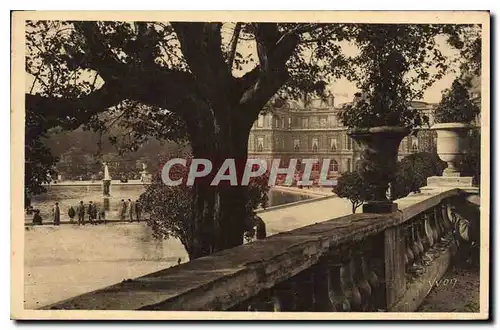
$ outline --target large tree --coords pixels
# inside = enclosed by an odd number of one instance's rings
[[[97,126],[104,126],[109,119],[100,115],[104,112],[112,113],[118,111],[131,114],[125,120],[141,128],[132,134],[131,143],[139,143],[146,134],[169,138],[184,126],[190,143],[194,157],[209,157],[215,161],[229,156],[238,159],[240,164],[246,160],[248,135],[254,121],[267,102],[288,82],[288,91],[322,92],[326,76],[334,74],[342,59],[339,45],[335,45],[336,37],[343,28],[339,25],[254,23],[237,23],[227,44],[223,45],[223,23],[189,23],[173,22],[169,24],[138,22],[132,24],[120,22],[39,22],[28,22],[28,46],[27,69],[39,87],[26,95],[26,108],[56,119],[63,125],[69,126],[92,122]],[[242,243],[246,213],[247,189],[240,187],[221,189],[202,184],[195,184],[192,202],[192,217],[194,232],[200,232],[197,246],[193,247],[193,256],[201,256]],[[237,77],[234,72],[252,58],[237,50],[239,43],[251,42],[243,39],[252,39],[259,63]],[[307,52],[328,60],[321,62],[305,60],[303,55]],[[218,228],[216,235],[202,235],[213,228]],[[135,102],[139,103],[144,107],[129,106]]]
[[[59,125],[68,128],[75,128],[83,124],[99,129],[105,129],[109,123],[119,119],[128,125],[125,134],[132,149],[151,136],[163,139],[180,139],[186,136],[191,146],[193,157],[208,157],[216,161],[228,157],[236,158],[241,165],[247,159],[247,145],[249,132],[258,115],[274,96],[301,97],[305,94],[323,95],[326,84],[343,73],[348,75],[349,63],[363,67],[363,61],[351,61],[343,55],[340,41],[352,40],[361,44],[370,40],[366,33],[370,25],[356,24],[274,23],[132,22],[58,22],[38,21],[27,23],[27,47],[26,70],[34,78],[32,90],[26,94],[26,110],[43,115],[46,126]],[[196,257],[241,244],[243,235],[248,191],[243,186],[223,189],[202,184],[195,184],[191,201],[193,233],[197,238],[192,255]],[[438,63],[444,61],[436,51],[432,36],[442,32],[442,26],[418,25],[399,25],[398,38],[407,37],[407,44],[419,53],[406,52],[418,69],[432,55]],[[204,235],[208,230],[214,235]]]

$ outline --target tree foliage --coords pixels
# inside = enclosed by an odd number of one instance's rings
[[[411,128],[418,127],[428,122],[428,118],[418,110],[411,107],[411,102],[422,98],[425,90],[442,77],[448,68],[447,60],[436,46],[436,36],[443,32],[443,26],[437,25],[413,24],[371,24],[360,27],[355,39],[361,53],[351,61],[355,68],[352,79],[357,82],[360,91],[353,103],[346,106],[339,116],[344,125],[348,127],[399,126]]]
[[[196,248],[199,244],[196,240],[218,240],[213,236],[219,233],[208,224],[202,224],[192,221],[193,213],[192,205],[193,199],[193,188],[185,185],[169,186],[164,184],[161,178],[161,173],[157,173],[154,178],[152,183],[140,197],[139,202],[144,212],[149,215],[147,223],[152,229],[155,237],[162,239],[173,237],[178,238],[186,249],[191,259],[198,256]],[[253,224],[252,220],[256,209],[260,207],[266,208],[268,204],[268,174],[250,180],[248,187],[248,199],[246,205],[245,229],[250,230]],[[188,160],[188,166],[173,165],[170,171],[171,180],[181,179],[186,180],[188,173],[190,154],[184,150],[177,154],[171,154],[165,161],[169,158],[182,158]],[[209,254],[214,251],[205,251]]]
[[[422,152],[412,154],[405,157],[398,163],[397,170],[392,192],[394,196],[392,197],[395,199],[401,198],[406,196],[412,192],[419,192],[421,187],[425,186],[427,183],[427,178],[431,176],[440,176],[446,166],[445,162],[441,161],[436,153]]]
[[[25,170],[24,183],[25,203],[26,205],[26,198],[30,198],[30,196],[45,192],[46,190],[43,186],[44,183],[48,183],[52,180],[52,176],[56,174],[55,168],[58,158],[53,156],[49,149],[46,145],[44,139],[47,135],[47,128],[45,125],[45,121],[42,115],[27,109],[26,114],[25,141]]]
[[[428,177],[441,175],[446,165],[435,153],[421,152],[407,156],[398,162],[396,176],[391,188],[392,198],[396,199],[404,197],[413,192],[419,192],[421,187],[425,186]],[[354,172],[346,172],[338,179],[338,183],[333,190],[340,198],[347,198],[351,201],[353,214],[355,210],[373,195],[373,189],[363,180],[356,171]]]
[[[362,205],[365,201],[369,200],[373,194],[373,188],[367,183],[363,180],[357,171],[352,172],[347,172],[343,173],[341,177],[339,177],[337,184],[333,189],[333,192],[342,198],[346,198],[350,200],[352,204],[352,213],[354,214],[357,208]]]
[[[434,116],[435,122],[440,123],[449,123],[453,122],[468,123],[472,122],[480,112],[480,108],[471,98],[469,92],[471,85],[470,79],[456,78],[453,82],[451,87],[443,92],[442,98],[436,109],[435,107]]]
[[[476,128],[469,131],[467,136],[465,140],[464,153],[462,164],[462,174],[465,176],[472,176],[474,183],[479,185],[481,180],[481,132],[480,128]]]

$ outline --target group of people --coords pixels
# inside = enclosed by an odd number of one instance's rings
[[[78,225],[85,225],[85,215],[89,216],[88,217],[89,224],[97,224],[104,221],[104,223],[106,222],[104,209],[100,209],[96,204],[91,201],[86,206],[82,200],[80,202],[76,209],[72,205],[68,210],[68,215],[70,219],[70,223],[74,222],[74,217],[78,215]],[[52,210],[52,216],[53,224],[57,226],[60,225],[61,216],[61,212],[58,201],[56,202]],[[40,214],[40,210],[34,209],[32,212],[34,213],[32,221],[33,225],[42,225],[43,220]]]
[[[72,223],[75,215],[78,215],[78,225],[85,225],[85,216],[87,213],[89,224],[97,224],[101,222],[106,222],[105,213],[104,209],[100,209],[97,205],[91,201],[88,202],[90,203],[86,206],[82,200],[78,205],[76,211],[71,206],[68,213]]]
[[[74,222],[73,218],[77,217],[77,225],[84,225],[87,221],[91,224],[106,223],[106,214],[105,210],[100,208],[97,204],[90,201],[86,206],[83,201],[80,201],[76,209],[72,205],[68,210],[68,215],[70,219],[70,223]],[[141,221],[141,214],[142,208],[139,201],[133,201],[129,198],[126,202],[123,198],[121,201],[120,218],[121,222],[127,220],[132,223],[134,220]],[[60,225],[61,221],[61,210],[58,202],[57,201],[52,209],[52,219],[54,225]],[[32,223],[35,225],[41,225],[43,220],[38,209],[30,210],[33,215]]]
[[[135,214],[135,219],[139,222],[141,219],[141,214],[142,208],[138,200],[134,201],[130,200],[129,198],[126,202],[123,198],[121,201],[120,220],[123,221],[128,218],[129,223],[134,221],[134,216]]]

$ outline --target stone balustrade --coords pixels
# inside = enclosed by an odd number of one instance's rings
[[[430,290],[429,281],[441,278],[450,264],[454,249],[452,230],[453,204],[461,201],[467,194],[456,188],[433,188],[397,201],[400,211],[388,214],[354,214],[307,226],[223,251],[135,279],[126,280],[118,284],[42,308],[45,309],[124,310],[241,311],[360,312],[379,311],[415,311]]]

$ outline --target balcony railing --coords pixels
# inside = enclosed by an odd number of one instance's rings
[[[429,292],[429,282],[441,278],[451,262],[454,246],[452,235],[452,223],[453,205],[465,198],[465,192],[455,188],[435,188],[398,200],[399,211],[391,214],[354,214],[307,226],[223,251],[132,280],[127,280],[115,285],[48,306],[43,309],[130,310],[238,311],[306,311],[323,312],[414,311]]]

